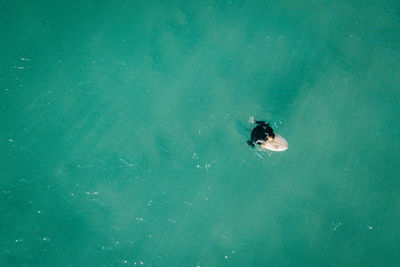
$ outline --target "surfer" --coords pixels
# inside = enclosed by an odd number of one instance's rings
[[[252,123],[256,123],[258,125],[252,130],[251,135],[251,140],[247,141],[247,144],[253,147],[257,144],[262,146],[264,145],[266,141],[270,141],[274,140],[275,136],[275,134],[273,130],[269,124],[263,121],[256,121],[252,118],[250,122]]]
[[[274,133],[274,131],[271,126],[267,123],[263,121],[255,121],[253,116],[249,121],[249,122],[258,124],[251,132],[251,137],[247,144],[253,147],[257,144],[263,149],[274,151],[284,151],[288,149],[288,143],[283,137],[278,134]]]

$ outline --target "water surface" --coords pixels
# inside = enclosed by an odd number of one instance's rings
[[[0,77],[0,140],[1,192],[0,242],[2,249],[0,260],[2,266],[275,266],[395,266],[399,264],[400,220],[399,142],[400,60],[400,5],[394,1],[168,1],[52,1],[14,1],[1,4]],[[279,153],[256,151],[246,145],[252,125],[247,122],[250,116],[270,121],[276,131],[289,141],[289,150]]]

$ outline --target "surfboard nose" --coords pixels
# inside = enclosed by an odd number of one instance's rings
[[[282,147],[283,145],[284,150],[288,149],[288,142],[284,139],[282,138],[284,142],[282,142]]]
[[[284,151],[288,149],[288,143],[282,136],[281,144],[281,148],[282,150],[280,151]]]

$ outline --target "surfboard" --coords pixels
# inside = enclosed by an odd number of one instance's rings
[[[273,151],[283,151],[288,149],[288,142],[281,136],[277,134],[275,134],[275,138],[271,141],[269,141],[269,140],[262,144],[261,145],[262,148],[267,149]]]

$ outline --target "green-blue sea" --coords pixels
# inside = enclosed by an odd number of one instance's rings
[[[188,1],[84,0],[76,1],[56,0],[1,0],[0,8],[0,266],[323,266],[400,266],[400,2],[396,0],[220,0]],[[289,149],[283,152],[264,151],[247,145],[253,125],[248,121],[251,117],[269,122],[276,132],[288,141]]]

